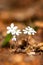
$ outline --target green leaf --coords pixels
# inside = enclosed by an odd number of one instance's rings
[[[10,35],[9,33],[5,38],[2,44],[2,47],[4,47],[8,45],[8,43],[12,37],[11,33]]]

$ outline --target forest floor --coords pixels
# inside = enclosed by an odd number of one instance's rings
[[[43,54],[41,55],[37,54],[30,56],[26,55],[28,54],[18,53],[20,54],[14,53],[10,53],[9,50],[10,49],[2,48],[0,50],[0,65],[43,65]]]

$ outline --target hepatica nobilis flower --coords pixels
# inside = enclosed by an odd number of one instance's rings
[[[30,35],[34,35],[36,32],[34,29],[29,26],[27,27],[24,29],[23,28],[23,33],[26,34]]]
[[[28,26],[24,29],[21,31],[22,30],[18,29],[18,26],[15,26],[14,23],[11,23],[11,25],[7,27],[7,34],[8,34],[5,39],[4,44],[5,42],[4,46],[8,43],[11,38],[12,38],[12,41],[17,41],[17,35],[18,37],[21,33],[23,34],[34,35],[36,32],[34,29],[29,26]],[[28,55],[35,55],[35,52],[33,51],[29,53],[27,52]],[[24,33],[22,33],[22,32],[23,32]]]
[[[11,25],[7,27],[7,36],[5,38],[4,42],[4,41],[2,46],[6,46],[10,39],[12,39],[12,41],[17,41],[17,36],[19,36],[22,33],[22,34],[34,35],[36,32],[34,29],[29,26],[24,29],[22,31],[20,29],[18,29],[18,26],[15,26],[14,23],[11,23]],[[31,55],[32,54],[32,55],[35,55],[35,52],[34,51],[33,52],[27,53],[28,55]],[[22,32],[23,32],[23,33]]]
[[[19,30],[17,26],[14,26],[14,24],[12,22],[11,25],[7,27],[7,34],[10,34],[11,33],[13,37],[12,40],[16,41],[16,37],[20,35],[22,33],[20,29]],[[36,32],[34,29],[29,26],[22,30],[23,32],[23,34],[34,35]]]
[[[15,41],[16,41],[16,36],[18,36],[22,33],[21,30],[20,31],[16,25],[15,27],[13,23],[11,23],[11,25],[7,27],[7,34],[10,34],[11,33],[13,37],[12,40]]]

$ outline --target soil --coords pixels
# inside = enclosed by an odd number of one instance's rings
[[[35,54],[34,56],[30,56],[26,54],[20,53],[16,54],[18,53],[12,53],[8,50],[10,49],[2,48],[0,50],[0,65],[43,65],[43,54],[39,55],[40,54]]]

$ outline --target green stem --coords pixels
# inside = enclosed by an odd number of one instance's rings
[[[2,47],[4,47],[8,45],[8,43],[12,37],[11,33],[10,35],[9,33],[5,38],[2,44]]]

